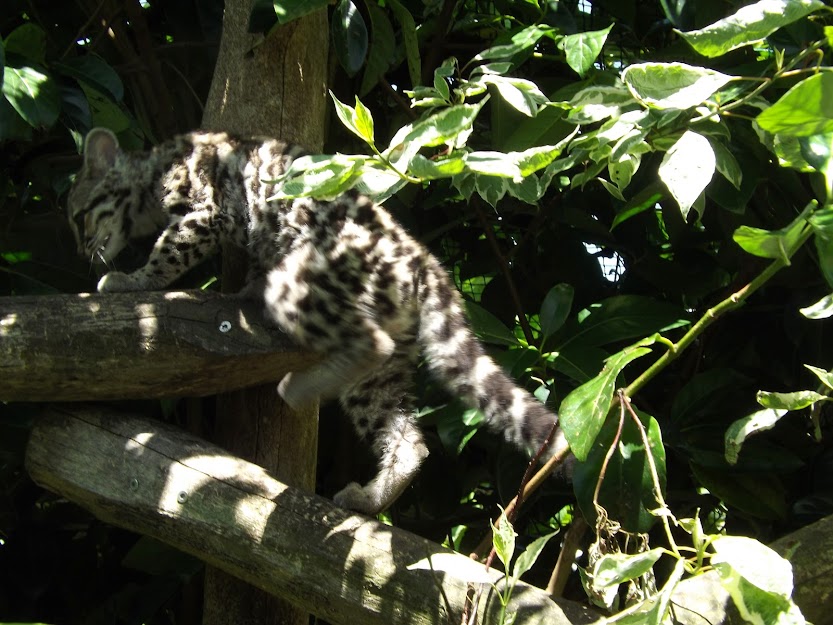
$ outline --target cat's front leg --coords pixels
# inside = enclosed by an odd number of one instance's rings
[[[128,274],[116,271],[111,271],[100,278],[96,289],[100,293],[125,292],[145,290],[145,286],[140,281],[135,279],[132,274]]]
[[[165,288],[192,268],[214,254],[219,249],[220,236],[225,236],[233,225],[231,218],[220,214],[213,210],[206,209],[192,212],[171,224],[165,229],[156,241],[145,265],[130,274],[111,272],[102,277],[98,285],[99,292],[154,290]]]

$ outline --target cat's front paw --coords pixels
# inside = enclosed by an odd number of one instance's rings
[[[336,505],[347,509],[366,514],[370,516],[374,516],[382,510],[383,504],[377,500],[364,488],[359,483],[353,482],[334,495],[333,500]]]
[[[120,272],[112,271],[104,275],[98,282],[97,289],[99,293],[136,291],[144,289],[142,285],[130,275]]]
[[[309,376],[302,372],[291,372],[286,374],[279,384],[277,389],[279,394],[290,407],[297,412],[314,402],[318,399],[318,393]]]

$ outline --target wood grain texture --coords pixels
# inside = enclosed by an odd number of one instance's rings
[[[153,398],[179,396],[200,396],[277,381],[289,370],[304,368],[314,361],[314,355],[303,353],[262,314],[262,303],[198,291],[8,297],[0,299],[0,401],[70,401]]]
[[[157,538],[337,625],[378,625],[459,623],[466,600],[466,578],[479,577],[499,583],[500,575],[465,557],[409,533],[338,508],[330,501],[285,485],[260,468],[188,434],[156,422],[93,406],[52,407],[36,424],[27,449],[26,466],[34,481],[82,505],[104,521]],[[551,600],[544,592],[520,583],[514,590],[510,611],[517,611],[516,625],[544,623],[555,625],[596,622],[599,616],[575,603]],[[498,604],[489,585],[483,585],[479,623],[496,623]],[[415,566],[430,556],[434,568]]]

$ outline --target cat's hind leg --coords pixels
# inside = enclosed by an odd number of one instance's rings
[[[373,451],[379,457],[379,470],[376,476],[364,486],[354,482],[349,484],[334,496],[335,503],[343,507],[374,516],[389,507],[402,493],[413,480],[428,452],[408,395],[411,380],[412,360],[406,356],[397,353],[379,371],[342,392],[340,399],[343,407],[351,419],[358,434],[371,439]]]
[[[266,310],[279,326],[302,345],[323,356],[323,360],[307,369],[288,373],[279,384],[278,391],[290,406],[297,408],[318,398],[325,399],[337,397],[340,391],[382,366],[394,352],[395,343],[392,337],[382,329],[366,308],[360,305],[355,294],[350,293],[324,272],[314,272],[307,267],[299,271],[293,271],[292,267],[303,263],[290,262],[269,273],[265,296]]]

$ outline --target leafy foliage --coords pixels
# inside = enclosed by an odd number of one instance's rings
[[[833,511],[826,408],[831,388],[830,339],[822,324],[833,312],[833,129],[830,8],[818,0],[773,0],[687,3],[575,2],[418,3],[412,0],[341,0],[330,8],[334,55],[344,72],[335,72],[329,153],[298,160],[284,178],[280,197],[335,196],[353,185],[379,199],[444,261],[469,300],[472,323],[504,367],[546,403],[561,410],[564,429],[579,461],[573,490],[553,479],[532,495],[502,541],[499,556],[510,567],[514,546],[555,531],[573,499],[610,550],[582,564],[585,589],[600,604],[614,608],[622,584],[639,586],[659,557],[676,558],[659,592],[620,618],[661,621],[675,581],[706,566],[718,568],[743,614],[799,621],[781,561],[739,536],[714,538],[724,531],[768,540]],[[0,288],[5,295],[90,290],[96,279],[75,255],[59,209],[84,132],[104,124],[134,147],[198,125],[216,47],[222,3],[137,2],[128,16],[113,4],[14,2],[0,20],[2,87],[0,102]],[[25,541],[51,540],[34,577],[3,577],[0,608],[15,618],[99,622],[137,585],[144,599],[160,578],[150,570],[125,574],[106,593],[49,611],[35,608],[68,589],[70,573],[50,582],[44,573],[81,523],[89,552],[106,554],[98,564],[79,562],[74,579],[125,567],[128,538],[85,518],[82,522],[26,481],[21,469],[22,443],[32,415],[30,407],[9,405],[0,409],[0,486],[7,495],[0,507],[0,570],[17,570],[26,558]],[[392,512],[392,520],[462,550],[472,551],[498,506],[516,494],[524,460],[476,429],[481,417],[456,405],[425,379],[419,390],[423,422],[435,427],[431,456],[419,481]],[[260,34],[329,3],[256,1],[249,30]],[[356,446],[337,447],[338,436],[322,432],[321,476]],[[514,562],[532,576],[549,555],[541,540]],[[676,515],[696,555],[683,558],[669,529]],[[145,622],[165,622],[166,588],[165,599],[146,603]],[[624,553],[634,533],[648,533],[655,549]],[[166,418],[185,419],[186,401],[164,406]],[[607,519],[616,519],[627,534],[613,533]],[[762,581],[753,568],[780,572]],[[340,486],[323,477],[324,493]]]

